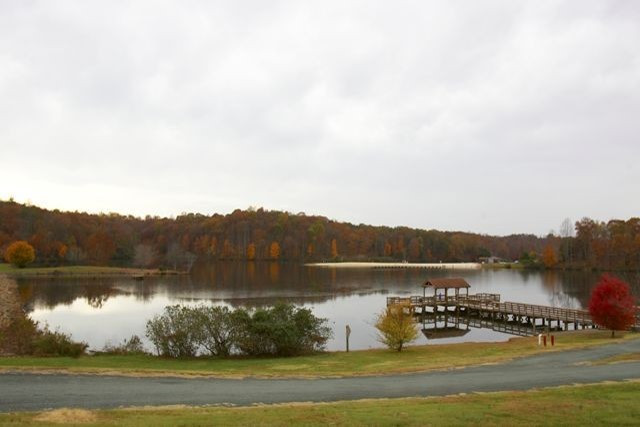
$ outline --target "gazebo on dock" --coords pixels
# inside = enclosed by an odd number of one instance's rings
[[[465,290],[463,296],[468,297],[470,285],[464,278],[438,278],[436,279],[428,279],[422,284],[423,288],[423,297],[426,297],[426,289],[431,287],[434,291],[434,300],[439,301],[448,302],[450,296],[456,296],[454,300],[457,300],[461,293],[461,290]],[[454,291],[453,295],[449,293],[450,288]]]

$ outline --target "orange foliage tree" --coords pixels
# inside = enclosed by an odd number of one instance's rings
[[[250,260],[255,260],[256,252],[256,246],[254,243],[250,243],[247,248],[247,259]]]
[[[59,243],[58,247],[57,245],[57,253],[58,257],[60,260],[64,260],[66,257],[68,250],[68,246],[62,243]]]
[[[338,252],[337,243],[336,239],[332,239],[331,244],[331,257],[333,258],[337,258],[338,256]]]
[[[30,244],[25,241],[15,241],[8,246],[5,252],[5,260],[19,268],[23,268],[35,260],[35,250]]]
[[[273,241],[270,246],[269,251],[269,257],[272,259],[277,260],[280,256],[280,246],[278,242],[274,241]]]
[[[543,251],[542,258],[543,263],[545,267],[550,268],[557,264],[557,257],[554,249],[551,245],[547,245],[544,249]]]

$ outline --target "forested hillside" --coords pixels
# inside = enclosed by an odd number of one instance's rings
[[[510,260],[520,259],[525,252],[525,261],[534,262],[539,258],[551,265],[561,263],[577,266],[593,265],[603,268],[638,268],[640,264],[640,221],[637,217],[627,221],[611,221],[607,224],[585,219],[576,224],[576,237],[561,238],[552,235],[542,238],[531,235],[490,236],[463,232],[448,232],[400,227],[395,228],[338,222],[323,217],[260,209],[237,210],[227,215],[184,214],[174,218],[147,217],[141,218],[116,214],[94,214],[53,211],[9,201],[0,201],[0,254],[13,241],[26,240],[36,249],[36,264],[45,265],[74,264],[155,266],[181,267],[197,258],[216,260],[270,260],[300,262],[338,260],[379,260],[419,262],[436,262],[477,261],[479,257],[492,255]]]

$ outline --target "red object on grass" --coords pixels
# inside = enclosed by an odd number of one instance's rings
[[[635,309],[634,298],[627,283],[613,276],[605,274],[601,278],[593,292],[589,303],[589,310],[594,322],[598,325],[611,330],[613,337],[615,330],[626,330],[634,323],[635,317]]]

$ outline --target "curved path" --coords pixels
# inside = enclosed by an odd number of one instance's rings
[[[522,390],[531,388],[613,380],[640,379],[640,362],[612,364],[599,366],[579,363],[603,358],[623,353],[640,352],[640,338],[616,344],[587,349],[550,353],[519,359],[505,364],[480,366],[448,371],[400,375],[308,380],[302,379],[195,379],[144,377],[139,378],[106,376],[11,373],[0,374],[0,412],[44,409],[64,407],[107,408],[128,406],[183,404],[192,405],[221,404],[249,405],[256,403],[276,403],[310,401],[329,401],[371,398],[393,398],[419,396],[432,396],[479,391]]]

